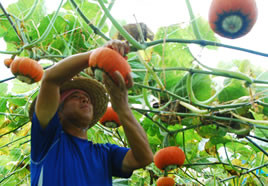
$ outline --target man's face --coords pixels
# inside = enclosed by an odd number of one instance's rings
[[[64,101],[63,105],[63,109],[60,112],[62,116],[65,119],[67,119],[75,125],[83,125],[81,126],[76,126],[79,127],[87,128],[92,126],[89,126],[90,121],[92,121],[93,117],[93,106],[90,99],[89,95],[85,93],[81,92],[73,92],[72,94],[67,97]]]

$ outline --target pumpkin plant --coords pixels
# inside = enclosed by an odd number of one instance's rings
[[[159,150],[160,151],[157,151],[154,157],[154,162],[156,166],[157,167],[161,170],[169,171],[183,165],[183,164],[185,160],[185,155],[183,151],[183,150],[178,147],[174,146],[170,146]]]
[[[43,71],[44,73],[42,66],[36,61],[32,59],[26,57],[22,57],[22,58],[15,59],[11,64],[10,69],[11,67],[11,72],[13,73],[15,77],[21,81],[29,84],[34,83],[40,81],[43,75]]]
[[[174,186],[175,184],[175,182],[173,178],[169,177],[159,177],[156,183],[157,186]]]
[[[213,0],[210,7],[209,12],[209,24],[213,31],[220,35],[224,37],[233,39],[241,37],[248,33],[252,28],[257,20],[257,16],[258,12],[255,0]]]
[[[114,74],[115,71],[119,71],[125,80],[126,84],[128,84],[127,75],[127,74],[131,72],[131,68],[126,59],[116,51],[107,47],[100,47],[92,52],[89,59],[89,66],[92,67],[93,71],[96,68],[104,71],[109,75],[111,76],[114,81],[116,81]]]
[[[113,109],[112,107],[107,107],[107,109],[103,116],[102,117],[99,122],[103,125],[110,128],[116,128],[120,126],[121,126],[119,118],[117,114]]]

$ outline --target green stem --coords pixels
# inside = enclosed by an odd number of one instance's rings
[[[164,126],[158,122],[153,120],[153,118],[149,115],[146,113],[140,111],[144,109],[135,109],[135,110],[145,116],[149,119],[160,128],[166,132],[170,134],[172,133]],[[134,109],[133,107],[132,109]]]
[[[156,40],[151,42],[147,42],[146,45],[148,47],[164,43],[170,42],[179,43],[196,44],[203,46],[215,46],[227,48],[241,51],[249,53],[266,57],[268,57],[268,53],[264,53],[248,49],[234,46],[224,44],[212,41],[202,40],[194,40],[176,39],[164,39],[166,40],[161,39],[160,40]]]
[[[195,97],[194,92],[192,88],[192,79],[193,73],[188,73],[187,75],[186,84],[186,88],[190,101],[194,103],[201,104],[207,104],[213,101],[224,88],[223,88],[217,92],[211,97],[208,99],[204,101],[200,101]]]
[[[252,140],[246,136],[245,138],[250,142],[261,151],[267,156],[268,156],[268,153],[256,143]]]
[[[191,5],[190,0],[185,0],[186,2],[186,3],[190,17],[193,30],[194,34],[196,38],[196,39],[201,40],[202,38],[199,31],[196,19],[193,12]]]
[[[142,89],[144,101],[146,105],[150,110],[154,110],[151,106],[151,105],[148,99],[147,89],[145,88]],[[145,75],[143,83],[144,85],[148,85],[149,75],[148,70]]]
[[[201,115],[206,114],[210,113],[209,112],[209,110],[201,110],[198,108],[188,103],[181,101],[180,100],[180,104],[191,111],[195,113],[197,113]]]
[[[258,125],[247,122],[241,120],[228,117],[221,117],[213,115],[208,115],[210,114],[204,115],[203,115],[195,113],[182,113],[176,112],[160,111],[150,110],[135,108],[133,107],[131,108],[141,112],[148,112],[162,114],[167,114],[181,116],[189,117],[192,116],[201,116],[205,118],[210,118],[210,119],[226,121],[233,122],[238,122],[238,123],[250,126],[254,128],[254,127],[256,128],[268,130],[268,127],[266,126]],[[214,124],[216,123],[212,123],[210,124]]]
[[[19,51],[0,51],[1,54],[16,54],[14,55],[19,54],[20,54],[22,50],[17,50]]]
[[[232,168],[234,171],[235,169],[235,171],[240,173],[242,171],[239,170],[235,167],[233,165],[229,158],[226,148],[225,144],[223,144],[226,157],[229,164]]]
[[[21,38],[24,44],[28,44],[28,39],[27,39],[24,31],[22,27],[21,29],[21,21],[20,20],[16,20],[16,22],[18,26],[18,28],[21,34]]]
[[[60,9],[62,5],[64,0],[61,0],[60,5],[59,5],[57,10],[52,19],[50,23],[41,37],[37,40],[31,43],[24,46],[22,47],[25,49],[33,47],[33,46],[42,41],[47,37],[53,26],[55,22],[58,15]]]
[[[39,3],[39,0],[35,0],[34,4],[33,5],[30,10],[25,17],[23,17],[22,21],[25,21],[29,19],[33,13],[36,8],[38,3]]]
[[[268,165],[268,163],[267,163],[265,164],[264,164],[260,166],[250,169],[247,171],[243,173],[240,174],[243,175],[244,175],[254,171],[260,169],[264,167],[267,167]],[[234,178],[237,176],[231,176],[231,177],[220,180],[220,182],[224,182]]]
[[[232,115],[239,119],[243,121],[252,123],[256,124],[260,124],[266,126],[268,125],[268,121],[266,120],[257,120],[246,118],[232,112],[231,113]]]
[[[30,134],[27,135],[12,141],[0,147],[0,149],[5,148],[3,147],[9,146],[9,145],[21,140],[30,136]]]
[[[242,79],[236,76],[231,75],[229,74],[217,72],[202,70],[195,69],[191,68],[177,67],[169,67],[165,68],[153,68],[154,73],[155,72],[170,71],[177,71],[175,70],[182,71],[187,71],[192,73],[196,73],[212,75],[220,76],[225,77],[232,78],[240,80],[242,80]],[[268,84],[268,81],[262,80],[253,79],[253,83],[264,84]],[[145,72],[148,70],[146,69],[132,69],[133,72]]]
[[[102,29],[107,19],[107,18],[106,14],[104,14],[101,19],[97,26],[100,30]],[[111,1],[108,7],[108,9],[110,12],[115,2],[115,0],[111,0]]]
[[[127,41],[132,44],[135,48],[139,50],[141,49],[145,49],[146,47],[146,45],[143,45],[141,44],[136,40],[121,26],[112,16],[109,11],[105,6],[102,0],[98,0],[99,3],[105,14],[110,20],[112,23],[123,37],[126,38]]]
[[[20,40],[22,40],[22,39],[17,30],[15,25],[11,19],[10,18],[8,14],[3,6],[1,2],[0,3],[0,7],[8,20],[12,26],[12,27]]]
[[[86,23],[86,24],[90,26],[90,28],[95,32],[93,33],[97,34],[103,38],[108,41],[111,39],[109,38],[102,33],[99,29],[92,24],[83,13],[77,5],[74,0],[70,0],[70,1],[74,7],[75,9]]]
[[[199,60],[195,58],[191,52],[189,51],[192,56],[196,61],[199,64],[205,68],[206,68],[212,71],[228,75],[236,76],[239,79],[245,80],[247,83],[251,84],[253,83],[253,79],[250,77],[240,72],[228,71],[229,70],[220,69],[209,67],[200,62]]]
[[[189,102],[191,101],[183,97],[177,95],[172,92],[171,92],[167,90],[161,90],[161,89],[149,86],[146,86],[142,84],[136,83],[134,81],[134,85],[137,86],[142,87],[153,90],[154,91],[165,93],[173,97],[174,97],[174,98],[187,103],[191,103]],[[214,106],[210,106],[201,104],[197,104],[193,103],[193,105],[194,105],[204,108],[212,110],[215,110],[227,108],[236,108],[244,106],[249,104],[251,103],[241,103],[224,105]]]
[[[142,57],[139,51],[138,50],[137,55],[140,61],[145,67],[150,74],[152,74],[152,75],[154,78],[156,82],[159,86],[161,90],[165,90],[165,88],[162,82],[155,72],[152,68],[153,67],[150,67],[147,63]]]

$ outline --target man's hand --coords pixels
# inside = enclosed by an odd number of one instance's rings
[[[126,56],[126,55],[130,50],[130,49],[129,45],[127,41],[113,40],[112,40],[108,42],[103,46],[106,47],[110,48],[118,52],[124,57]]]
[[[117,112],[119,112],[119,113],[125,110],[128,106],[128,88],[131,88],[133,85],[133,80],[130,74],[127,74],[128,85],[127,83],[127,86],[124,79],[118,70],[117,72],[114,72],[114,76],[116,79],[116,83],[105,73],[103,73],[103,81],[110,96],[113,109]]]
[[[104,83],[110,96],[112,105],[113,108],[118,115],[131,149],[128,151],[123,160],[122,167],[122,172],[129,173],[136,169],[142,168],[150,164],[153,160],[153,154],[150,148],[148,141],[147,136],[143,128],[138,122],[134,116],[128,104],[128,90],[133,84],[133,80],[130,74],[127,75],[128,85],[126,85],[124,79],[120,73],[117,70],[114,74],[117,83],[114,82],[108,75],[104,73],[103,76]]]

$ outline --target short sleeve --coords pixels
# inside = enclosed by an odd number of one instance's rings
[[[50,148],[57,139],[60,134],[60,132],[62,128],[59,121],[58,114],[56,113],[49,123],[45,129],[42,128],[37,117],[35,113],[34,112],[32,120],[31,135],[31,158],[33,161],[38,162],[44,157]]]
[[[117,145],[113,144],[105,144],[109,146],[111,159],[112,161],[112,176],[120,177],[124,178],[128,178],[132,175],[132,171],[131,173],[126,173],[122,172],[122,166],[123,160],[125,156],[129,149],[130,148],[121,147]]]

